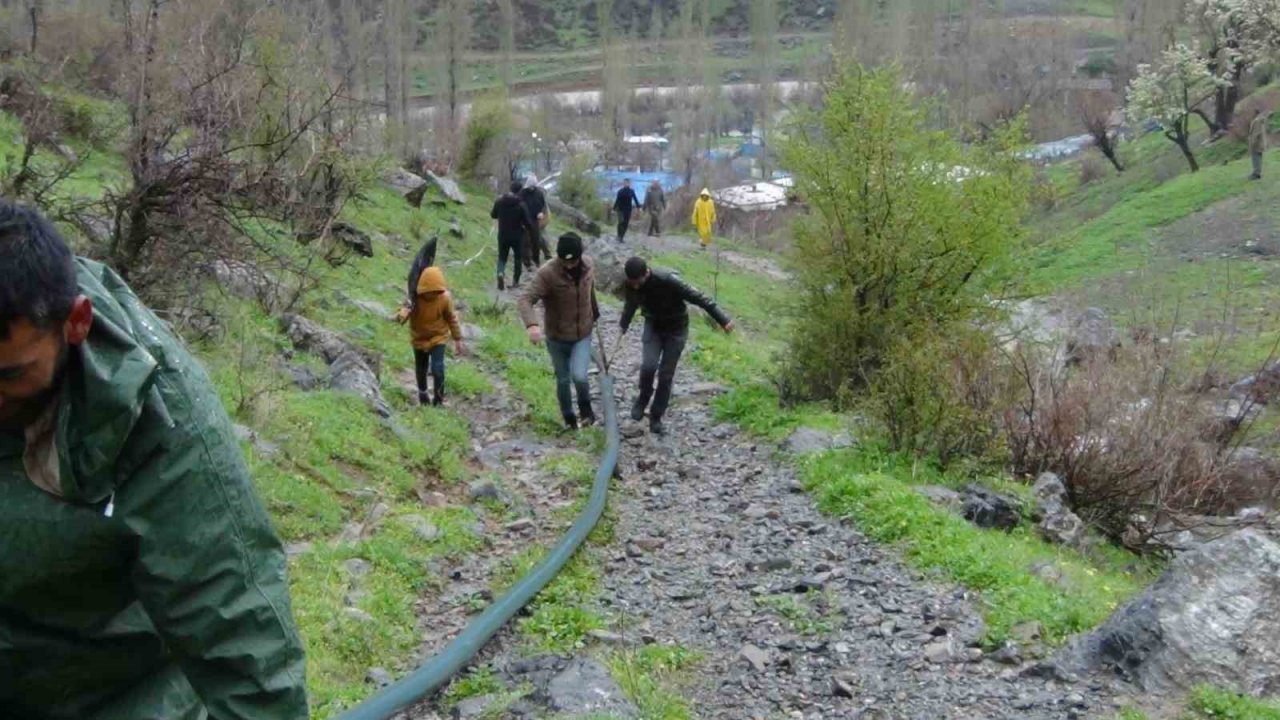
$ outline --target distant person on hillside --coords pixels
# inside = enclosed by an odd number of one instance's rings
[[[588,376],[593,331],[600,314],[594,287],[594,270],[592,262],[583,255],[584,243],[576,233],[567,233],[559,238],[556,258],[538,270],[528,288],[518,299],[518,309],[532,343],[536,345],[545,341],[553,364],[557,385],[557,397],[566,427],[571,430],[594,424],[596,420],[591,403]],[[543,304],[543,322],[539,323],[534,307],[537,302]],[[574,412],[571,389],[576,389],[578,413]]]
[[[308,719],[303,648],[292,617],[285,551],[258,496],[224,405],[206,374],[178,337],[106,266],[74,256],[54,226],[34,210],[0,201],[0,550],[0,716],[7,718],[77,720],[139,719],[298,720]]]
[[[508,192],[497,198],[491,212],[491,217],[496,220],[498,241],[497,286],[500,291],[505,289],[505,269],[510,256],[514,256],[513,280],[512,287],[518,287],[524,263],[523,254],[524,239],[526,232],[531,232],[535,226],[522,199],[519,194],[523,184],[513,181]]]
[[[692,217],[692,221],[697,230],[702,248],[707,249],[711,244],[714,225],[717,219],[715,205],[709,189],[704,188],[695,204]]]
[[[1262,177],[1262,169],[1263,155],[1267,148],[1267,133],[1269,117],[1260,107],[1254,109],[1254,115],[1249,125],[1249,136],[1248,140],[1253,170],[1250,179],[1259,181]]]
[[[629,227],[633,210],[641,206],[637,196],[631,185],[630,179],[624,179],[623,186],[617,193],[613,209],[618,214],[617,237],[618,242],[622,242]]]
[[[537,176],[530,174],[520,192],[520,196],[533,222],[532,230],[527,231],[525,238],[525,264],[529,271],[535,270],[541,263],[541,259],[550,260],[553,254],[543,232],[549,221],[545,192],[539,187]]]
[[[631,411],[631,418],[638,422],[649,412],[651,432],[656,435],[666,434],[662,421],[669,404],[677,365],[687,342],[689,325],[688,304],[693,304],[703,309],[728,333],[733,330],[733,322],[712,299],[683,282],[674,272],[651,269],[643,258],[631,257],[625,264],[626,284],[625,303],[620,322],[621,331],[625,336],[638,308],[642,310],[645,320],[642,338],[643,351],[638,394]],[[657,391],[654,395],[655,374],[657,379]]]
[[[661,235],[661,224],[662,214],[667,210],[667,202],[664,191],[659,181],[655,179],[646,191],[646,197],[643,206],[649,217],[648,236],[656,237]]]
[[[445,353],[448,340],[452,337],[457,355],[465,354],[461,331],[452,299],[447,291],[445,276],[439,267],[426,267],[421,270],[414,284],[414,293],[398,315],[399,322],[408,321],[411,333],[415,364],[415,375],[420,405],[428,405],[427,373],[433,379],[433,394],[429,402],[436,406],[442,405],[445,397]]]

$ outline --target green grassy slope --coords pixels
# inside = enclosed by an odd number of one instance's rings
[[[1156,133],[1123,146],[1128,171],[1117,175],[1107,166],[1105,177],[1080,187],[1080,160],[1051,167],[1047,174],[1063,196],[1056,207],[1035,222],[1040,241],[1029,263],[1030,291],[1057,294],[1074,303],[1100,306],[1130,328],[1148,330],[1158,337],[1186,337],[1198,357],[1208,360],[1211,354],[1230,372],[1245,372],[1265,360],[1280,331],[1275,311],[1280,276],[1277,199],[1280,193],[1276,155],[1268,155],[1271,166],[1260,183],[1247,180],[1250,168],[1243,144],[1229,137],[1196,149],[1203,169],[1191,174],[1175,147]]]

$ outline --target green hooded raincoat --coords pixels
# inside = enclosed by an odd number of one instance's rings
[[[302,720],[307,717],[302,647],[291,616],[283,551],[252,485],[228,419],[203,369],[115,274],[97,263],[79,260],[79,283],[96,310],[89,340],[70,355],[53,423],[51,451],[33,461],[24,438],[0,433],[0,718],[7,720]],[[28,467],[45,467],[39,487]]]

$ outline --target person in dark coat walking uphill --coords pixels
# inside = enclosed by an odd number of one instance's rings
[[[530,175],[519,195],[525,204],[532,223],[532,229],[527,232],[525,239],[525,263],[528,270],[533,271],[541,264],[540,259],[550,260],[553,254],[543,232],[549,220],[545,193],[539,186],[536,176]]]
[[[613,209],[618,215],[617,237],[618,243],[623,241],[629,226],[633,210],[642,206],[641,205],[629,179],[625,179],[622,187],[617,193]]]
[[[651,432],[658,435],[665,434],[662,419],[669,404],[676,368],[688,338],[689,317],[686,305],[691,303],[705,310],[727,333],[732,332],[733,322],[710,298],[685,283],[673,272],[649,268],[645,260],[634,256],[625,263],[627,288],[620,323],[621,331],[625,336],[638,308],[643,311],[645,322],[642,338],[643,350],[638,395],[632,407],[631,418],[640,422],[648,408]],[[657,378],[657,390],[654,394],[655,374]]]
[[[646,196],[643,206],[649,217],[648,236],[653,237],[661,235],[661,218],[667,207],[667,203],[664,190],[658,181],[654,180],[646,191]]]
[[[491,217],[497,221],[498,249],[497,272],[497,283],[499,291],[505,289],[505,269],[510,256],[514,256],[513,287],[518,287],[522,272],[523,262],[523,242],[526,232],[531,232],[534,226],[526,205],[519,195],[523,185],[518,182],[512,182],[509,192],[505,193],[496,200],[491,212]]]
[[[518,299],[519,314],[527,329],[530,341],[536,345],[545,341],[553,363],[557,384],[557,398],[566,426],[571,430],[594,424],[596,420],[591,404],[588,380],[592,333],[600,314],[594,287],[594,267],[589,259],[583,256],[583,240],[575,233],[567,233],[558,239],[557,258],[538,269],[528,288]],[[544,320],[539,323],[534,307],[535,302],[544,306]],[[570,389],[577,389],[578,413],[574,413]]]
[[[303,648],[291,614],[285,553],[256,491],[228,416],[206,373],[169,329],[114,272],[100,264],[74,257],[54,226],[35,211],[0,201],[0,717],[34,720],[307,720]]]

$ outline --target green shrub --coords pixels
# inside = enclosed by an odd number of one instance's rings
[[[1013,396],[1012,374],[1001,369],[993,340],[986,332],[962,326],[904,338],[892,346],[871,387],[871,408],[885,429],[892,450],[934,457],[944,465],[964,456],[995,460],[1002,452],[1003,445],[999,427],[999,414]]]
[[[1021,122],[1001,131],[985,146],[965,146],[948,134],[930,128],[930,110],[915,101],[896,69],[865,70],[855,65],[839,68],[820,107],[800,112],[790,128],[782,150],[783,165],[795,174],[797,193],[806,200],[810,212],[799,220],[795,229],[796,313],[786,385],[803,398],[833,399],[868,385],[896,343],[918,340],[926,334],[966,324],[991,311],[990,299],[1010,277],[1011,260],[1023,241],[1022,220],[1029,204],[1030,170],[1011,152],[1024,135]]]
[[[586,213],[597,220],[603,219],[603,204],[597,196],[595,183],[589,175],[592,165],[592,160],[589,156],[580,154],[571,158],[564,168],[557,184],[557,196],[565,203]]]
[[[512,120],[510,102],[501,97],[487,97],[475,102],[465,132],[464,144],[459,169],[463,176],[475,179],[481,178],[492,170],[496,156],[504,150],[512,130]]]

